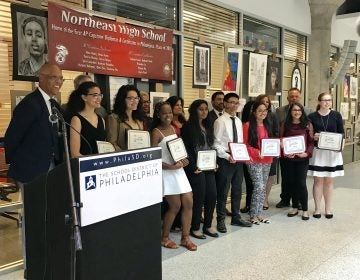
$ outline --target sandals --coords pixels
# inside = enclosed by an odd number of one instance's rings
[[[260,222],[255,218],[250,218],[250,220],[249,220],[251,224],[258,225],[260,225]]]
[[[257,217],[258,221],[261,223],[270,224],[270,221],[267,219],[261,217]]]
[[[167,241],[162,241],[161,244],[163,247],[170,249],[177,249],[178,247],[178,245],[176,243],[169,239],[165,240]]]
[[[184,247],[190,251],[195,251],[197,250],[197,246],[189,239],[185,239],[187,240],[182,240],[180,246]]]

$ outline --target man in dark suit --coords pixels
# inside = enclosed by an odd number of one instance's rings
[[[61,162],[62,158],[62,152],[61,143],[57,131],[58,127],[56,123],[52,124],[49,119],[53,105],[60,109],[54,97],[58,94],[63,83],[62,71],[58,66],[49,64],[44,64],[39,71],[39,86],[36,90],[29,94],[18,104],[14,110],[12,118],[8,128],[5,134],[5,144],[6,162],[10,164],[8,174],[9,177],[15,180],[21,191],[24,202],[24,206],[39,207],[36,202],[27,199],[27,195],[26,184],[31,182],[40,175],[48,172]],[[23,220],[23,244],[24,266],[26,269],[25,239],[25,220]],[[43,190],[34,190],[40,199],[45,200],[45,191]],[[30,229],[33,225],[26,225]],[[37,252],[41,254],[44,252]]]
[[[277,108],[276,113],[279,122],[280,128],[284,123],[289,110],[290,105],[294,103],[302,103],[300,102],[301,96],[301,92],[296,88],[291,88],[288,90],[287,101],[288,99],[288,104],[284,106]],[[287,168],[286,168],[284,160],[281,157],[280,159],[281,175],[282,179],[281,184],[281,195],[280,193],[281,201],[275,206],[278,208],[289,207],[290,205],[290,201],[291,197],[289,187],[287,184],[286,179],[285,181],[286,176],[285,176]],[[306,115],[310,115],[308,114],[311,113],[311,109],[304,107]]]
[[[220,91],[216,91],[218,92],[213,93],[211,99],[211,101],[213,109],[209,113],[209,118],[212,125],[213,125],[216,119],[223,114],[224,106],[224,93]]]

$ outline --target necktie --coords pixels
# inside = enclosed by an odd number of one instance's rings
[[[231,117],[232,122],[233,136],[233,142],[238,142],[238,138],[236,126],[235,121],[235,117]]]
[[[219,112],[219,116],[222,116],[223,113],[221,112]]]
[[[60,160],[59,141],[58,136],[59,138],[59,131],[58,122],[54,123],[52,123],[53,148],[53,152],[55,160]],[[55,107],[58,109],[60,107],[56,100],[52,98],[50,98],[51,110],[54,106]],[[52,115],[52,112],[51,113]]]

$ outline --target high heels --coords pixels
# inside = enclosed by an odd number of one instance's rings
[[[331,213],[327,214],[325,214],[325,217],[328,219],[332,219],[333,218],[333,214]]]

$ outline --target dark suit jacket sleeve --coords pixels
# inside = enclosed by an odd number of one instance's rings
[[[16,154],[18,148],[21,144],[32,125],[36,120],[38,115],[35,113],[40,111],[39,105],[35,102],[33,98],[28,98],[22,100],[14,110],[12,119],[6,132],[5,137],[5,143],[6,161],[9,165],[13,160],[13,158]]]
[[[197,155],[195,152],[195,148],[192,140],[195,135],[191,135],[189,123],[185,123],[182,128],[181,131],[181,137],[183,140],[188,156],[189,164],[185,167],[185,171],[188,172],[194,172],[197,168]]]

